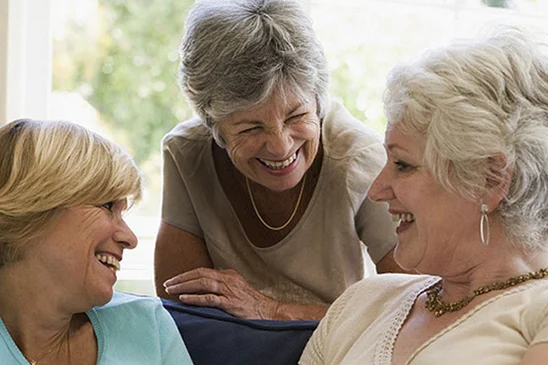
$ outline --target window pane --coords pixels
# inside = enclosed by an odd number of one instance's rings
[[[127,221],[140,239],[138,248],[125,252],[117,288],[152,294],[153,251],[154,239],[159,222],[160,209],[161,173],[160,139],[178,122],[192,116],[175,82],[178,63],[178,49],[184,20],[192,1],[172,0],[53,0],[53,86],[49,108],[49,118],[74,120],[102,133],[125,147],[133,156],[144,174],[145,188],[144,200],[128,214]]]
[[[160,138],[179,121],[188,119],[192,114],[176,84],[178,60],[178,47],[183,30],[183,23],[192,0],[52,0],[53,59],[52,92],[49,108],[50,118],[74,120],[100,132],[121,144],[133,155],[144,174],[146,190],[144,200],[128,214],[127,220],[140,239],[139,247],[125,253],[117,288],[147,294],[153,294],[153,246],[160,215],[161,171]],[[548,2],[540,0],[420,0],[415,1],[387,0],[307,0],[307,4],[319,37],[324,45],[331,69],[331,90],[359,120],[366,121],[383,134],[386,121],[383,114],[381,99],[387,72],[399,61],[416,56],[424,48],[445,42],[454,36],[473,35],[485,23],[503,19],[535,26],[548,31]]]

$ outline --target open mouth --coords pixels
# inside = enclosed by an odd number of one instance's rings
[[[299,150],[298,149],[295,153],[288,158],[282,161],[272,161],[264,159],[258,158],[257,159],[264,165],[272,169],[279,170],[286,168],[289,166],[296,160]]]
[[[392,219],[394,222],[398,222],[397,226],[399,227],[406,223],[410,223],[415,221],[414,215],[409,213],[400,213],[396,214],[392,214]]]
[[[115,257],[111,255],[99,253],[95,255],[99,262],[108,268],[115,273],[120,270],[120,265],[119,260]]]

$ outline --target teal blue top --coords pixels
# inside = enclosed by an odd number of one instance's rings
[[[182,365],[193,364],[173,319],[163,307],[159,298],[140,296],[115,292],[111,301],[103,306],[94,308],[86,313],[93,325],[98,345],[98,358],[97,365],[172,365]],[[0,359],[2,364],[15,364],[28,365],[29,363],[14,342],[0,317]]]

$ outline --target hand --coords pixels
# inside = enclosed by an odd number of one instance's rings
[[[198,306],[205,306],[218,308],[238,317],[248,319],[274,319],[279,302],[262,294],[248,283],[240,274],[233,270],[218,270],[206,268],[198,268],[178,275],[168,280],[163,284],[166,292],[171,295],[179,295],[179,299],[186,304]]]

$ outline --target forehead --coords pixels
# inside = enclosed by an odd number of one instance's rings
[[[415,157],[422,157],[425,148],[426,140],[425,136],[416,134],[407,133],[403,133],[397,125],[395,125],[387,129],[385,136],[385,147],[388,153],[391,154],[405,153]]]
[[[282,118],[302,108],[309,110],[315,109],[316,105],[315,98],[311,96],[304,100],[297,96],[296,94],[289,90],[286,90],[282,93],[278,92],[271,94],[265,102],[257,106],[247,109],[234,112],[222,120],[228,124],[237,124],[251,122],[262,122],[264,118],[277,117]]]

